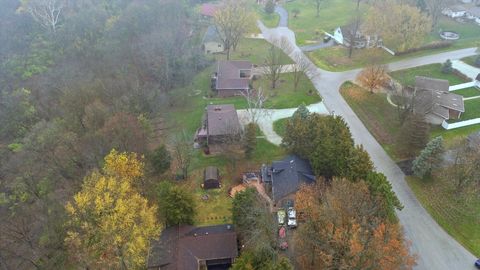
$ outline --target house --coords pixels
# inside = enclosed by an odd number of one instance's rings
[[[451,18],[457,18],[466,16],[467,10],[467,9],[465,6],[461,5],[455,5],[444,9],[442,12],[442,14]]]
[[[459,119],[462,113],[465,112],[463,97],[459,95],[449,92],[449,82],[446,80],[436,79],[425,77],[417,76],[415,81],[414,98],[414,113],[424,114],[427,122],[434,124],[441,124],[444,120],[455,119]]]
[[[250,61],[219,61],[217,64],[217,71],[213,75],[211,80],[211,84],[212,90],[216,92],[217,96],[222,97],[228,97],[241,95],[245,92],[250,90],[250,82],[252,75],[252,70],[253,66]]]
[[[349,47],[353,36],[354,38],[354,43],[353,47],[358,49],[363,48],[368,48],[383,47],[383,40],[377,35],[365,35],[360,31],[359,27],[355,27],[355,24],[350,25],[336,28],[333,34],[334,35],[326,33],[333,38],[336,43],[344,46]],[[357,28],[357,31],[354,29]]]
[[[207,145],[218,143],[224,143],[226,137],[237,136],[241,130],[241,127],[235,107],[231,104],[225,104],[221,105],[208,105],[206,109],[206,113],[204,117],[203,123],[201,128],[197,130],[196,139],[198,143],[203,143]]]
[[[223,43],[220,38],[216,29],[213,25],[212,25],[207,28],[202,41],[202,47],[205,53],[208,54],[220,53],[224,51],[224,47]]]
[[[222,5],[209,3],[205,3],[200,6],[200,14],[205,18],[210,18],[214,17],[214,16],[217,11],[221,6]]]
[[[315,182],[315,177],[309,162],[295,155],[290,155],[282,160],[272,162],[271,166],[262,166],[262,180],[267,186],[271,188],[271,197],[275,204],[288,200],[295,200],[295,194],[302,183],[309,184]]]
[[[220,185],[219,172],[218,168],[213,166],[209,166],[205,168],[204,173],[204,177],[203,188],[206,189],[211,189],[220,188]]]
[[[480,24],[480,7],[478,6],[472,6],[466,10],[466,14],[465,15],[468,19],[473,20],[478,24]]]
[[[206,269],[227,270],[233,263],[238,254],[237,237],[232,225],[226,224],[213,226],[201,227],[189,226],[189,225],[166,228],[162,233],[159,240],[152,242],[147,264],[147,269],[170,270],[195,270]]]

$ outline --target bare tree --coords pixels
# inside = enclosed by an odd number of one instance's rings
[[[267,100],[267,98],[263,91],[263,90],[260,86],[258,89],[244,92],[242,94],[245,99],[247,103],[247,108],[246,110],[250,118],[249,121],[255,124],[257,124],[259,118],[268,114],[268,110],[265,107],[265,103]]]
[[[316,10],[316,17],[319,17],[320,7],[320,6],[323,1],[324,0],[310,0],[315,4]]]
[[[440,15],[441,17],[442,12],[447,6],[453,2],[452,0],[425,0],[425,3],[427,7],[428,11],[429,14],[432,20],[432,30],[437,26]]]
[[[313,77],[318,73],[313,72],[314,67],[310,61],[305,57],[301,51],[299,51],[293,56],[295,64],[293,67],[292,71],[293,79],[294,91],[296,91],[301,80],[304,74],[308,76],[309,74],[311,79]]]
[[[193,154],[194,150],[192,140],[192,136],[190,136],[184,131],[179,135],[174,137],[172,141],[172,152],[175,159],[182,172],[183,178],[188,178],[188,170],[191,164],[193,158]]]
[[[60,16],[65,6],[65,2],[62,0],[21,0],[21,4],[17,11],[20,12],[27,12],[32,16],[34,20],[41,24],[41,26],[55,33],[57,29],[60,20]]]
[[[272,89],[276,89],[276,84],[280,77],[281,73],[285,71],[285,65],[281,62],[284,55],[282,51],[282,46],[286,46],[286,40],[282,39],[281,41],[273,40],[272,44],[269,50],[265,59],[265,76],[270,80]],[[278,47],[274,45],[277,43]]]

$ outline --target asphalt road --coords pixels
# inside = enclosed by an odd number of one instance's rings
[[[354,70],[338,73],[326,71],[317,68],[313,68],[307,72],[314,85],[321,96],[326,107],[333,114],[342,116],[348,124],[356,143],[362,144],[370,155],[378,172],[384,173],[392,185],[393,189],[404,206],[403,210],[397,213],[407,239],[411,242],[411,251],[418,256],[416,269],[421,270],[471,270],[475,269],[473,265],[475,257],[442,229],[421,205],[405,181],[405,175],[395,163],[386,153],[381,146],[369,132],[339,93],[340,86],[346,81],[355,79],[360,70]],[[396,62],[389,65],[389,70],[398,70],[433,63],[441,63],[449,59],[458,59],[475,54],[475,48],[471,48]],[[292,59],[304,58],[305,61],[309,61],[295,43],[295,35],[290,29],[283,27],[268,29],[259,21],[259,26],[267,41],[278,40],[282,37],[286,37],[296,49],[291,53]]]

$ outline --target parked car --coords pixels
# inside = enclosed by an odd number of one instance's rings
[[[296,211],[293,207],[289,207],[287,211],[288,215],[288,221],[287,223],[288,227],[293,228],[297,227],[296,212]]]
[[[278,209],[277,216],[278,220],[278,224],[281,226],[285,224],[285,220],[286,214],[285,210],[281,209],[279,211]]]
[[[330,41],[331,40],[331,36],[327,35],[326,34],[323,38],[323,42],[326,43]]]
[[[476,260],[474,264],[476,267],[476,268],[480,269],[480,258]]]
[[[282,239],[286,237],[286,230],[285,226],[281,226],[279,230],[279,237]]]

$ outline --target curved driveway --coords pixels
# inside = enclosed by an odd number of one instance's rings
[[[330,112],[343,117],[349,126],[356,143],[363,145],[370,155],[378,172],[384,173],[392,184],[393,189],[404,206],[403,210],[397,213],[401,224],[404,229],[406,236],[412,243],[411,249],[418,257],[416,269],[427,270],[433,269],[438,270],[474,270],[473,264],[475,257],[442,229],[432,218],[419,202],[405,181],[405,175],[395,163],[386,153],[381,146],[369,132],[342,97],[339,92],[340,87],[346,80],[354,80],[360,70],[355,70],[337,73],[318,69],[310,62],[312,68],[306,73],[323,99],[323,103]],[[457,59],[475,54],[475,48],[471,48],[396,62],[389,65],[390,70],[398,70],[427,64],[444,62],[448,59]],[[303,58],[307,61],[311,61],[301,52],[295,42],[295,35],[291,30],[285,27],[280,27],[268,29],[259,21],[259,26],[265,38],[269,41],[279,40],[283,37],[287,38],[295,49],[289,54],[294,59]]]

